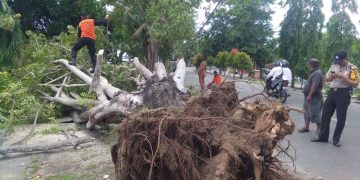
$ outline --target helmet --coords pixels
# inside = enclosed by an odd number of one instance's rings
[[[274,62],[274,67],[282,67],[282,62],[281,61],[278,61]]]
[[[289,67],[289,62],[287,60],[283,59],[282,61],[281,59],[282,65],[282,67]]]

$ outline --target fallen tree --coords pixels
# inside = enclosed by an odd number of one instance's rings
[[[53,97],[48,93],[40,91],[44,98],[50,101],[62,104],[71,108],[75,111],[72,114],[75,123],[86,123],[87,129],[93,129],[98,124],[105,122],[120,122],[119,117],[126,117],[136,108],[140,106],[145,106],[149,108],[155,108],[167,106],[183,104],[185,100],[189,97],[184,87],[185,65],[184,60],[179,60],[174,76],[172,78],[168,77],[165,67],[162,63],[156,63],[154,73],[150,71],[139,62],[138,58],[134,58],[132,63],[136,70],[140,72],[145,81],[136,92],[127,92],[111,85],[109,81],[101,75],[102,64],[104,60],[103,55],[104,51],[100,50],[97,56],[97,63],[94,74],[87,74],[76,67],[68,64],[68,60],[62,59],[56,60],[55,63],[61,64],[67,68],[73,74],[86,84],[69,84],[70,72],[41,85],[46,86],[51,88],[55,95]],[[62,89],[82,86],[89,86],[89,92],[96,94],[96,99],[87,100],[85,104],[78,94],[71,91],[67,93]],[[53,84],[61,80],[62,84]],[[135,81],[140,82],[140,80]]]
[[[278,102],[262,103],[258,100],[253,103],[238,100],[238,95],[235,89],[234,83],[225,83],[219,87],[200,95],[189,102],[183,107],[176,108],[172,107],[160,108],[130,116],[120,124],[118,130],[118,143],[112,147],[112,153],[117,179],[218,179],[289,179],[293,178],[282,167],[278,159],[273,156],[274,149],[279,146],[278,142],[294,131],[294,124],[290,118],[288,109]]]

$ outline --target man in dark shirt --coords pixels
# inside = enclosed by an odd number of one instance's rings
[[[310,122],[315,123],[316,123],[317,127],[317,134],[320,130],[321,111],[323,104],[323,96],[321,91],[323,87],[324,78],[322,73],[320,69],[319,68],[319,61],[316,59],[310,59],[307,64],[310,74],[307,82],[304,87],[303,92],[305,98],[303,106],[305,111],[304,115],[305,125],[305,126],[297,131],[300,133],[305,132],[309,132],[309,126]]]

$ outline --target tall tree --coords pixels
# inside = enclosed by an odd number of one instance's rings
[[[271,40],[273,33],[270,22],[272,12],[269,6],[274,0],[260,0],[246,1],[230,0],[226,1],[225,5],[215,13],[214,18],[211,19],[211,28],[204,33],[203,47],[205,55],[215,55],[220,51],[228,51],[233,48],[236,48],[249,54],[257,64],[262,65],[271,60],[272,52],[273,47],[269,47],[272,45]]]
[[[6,66],[10,66],[12,63],[11,59],[13,55],[15,55],[17,50],[18,50],[23,41],[23,34],[21,30],[19,18],[20,18],[20,15],[15,15],[11,9],[7,4],[5,0],[0,0],[0,67]]]
[[[13,11],[22,15],[22,19],[21,23],[23,30],[27,30],[38,31],[48,36],[58,35],[62,32],[66,31],[67,25],[71,25],[76,26],[80,20],[80,16],[83,11],[87,11],[92,17],[103,17],[105,10],[104,6],[101,1],[93,0],[50,0],[46,1],[42,0],[9,0],[8,2]]]
[[[155,62],[164,55],[158,52],[172,52],[175,46],[181,43],[192,35],[195,25],[193,18],[192,18],[195,13],[195,9],[199,6],[201,0],[189,1],[167,0],[152,0],[148,1],[138,0],[125,0],[121,2],[115,1],[109,3],[115,6],[115,13],[119,18],[113,19],[115,36],[119,37],[123,42],[123,48],[129,48],[130,54],[140,56],[146,57],[147,66],[152,70]]]
[[[280,55],[284,58],[288,60],[290,64],[290,68],[294,69],[295,71],[294,75],[300,76],[304,78],[306,74],[306,69],[304,65],[303,65],[308,58],[318,56],[320,53],[319,47],[320,39],[324,21],[324,16],[321,10],[322,6],[322,0],[287,0],[283,3],[289,7],[286,16],[281,24],[280,36],[279,41],[279,47]],[[291,85],[294,86],[294,80]]]
[[[324,62],[327,67],[331,64],[333,55],[335,51],[342,49],[347,50],[345,51],[351,52],[352,43],[356,43],[356,39],[357,31],[355,26],[352,22],[346,10],[347,9],[353,13],[357,13],[358,9],[358,6],[355,0],[332,0],[332,10],[334,14],[331,16],[326,26],[328,35],[328,40],[326,48],[326,51],[324,56],[325,60]]]

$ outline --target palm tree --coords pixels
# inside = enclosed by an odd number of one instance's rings
[[[19,19],[21,15],[20,14],[16,14],[16,16],[14,13],[8,5],[5,0],[0,0],[0,55],[0,67],[8,66],[12,65],[12,63],[11,59],[16,53],[19,48],[24,41],[24,37],[22,32],[21,30],[20,23]]]

